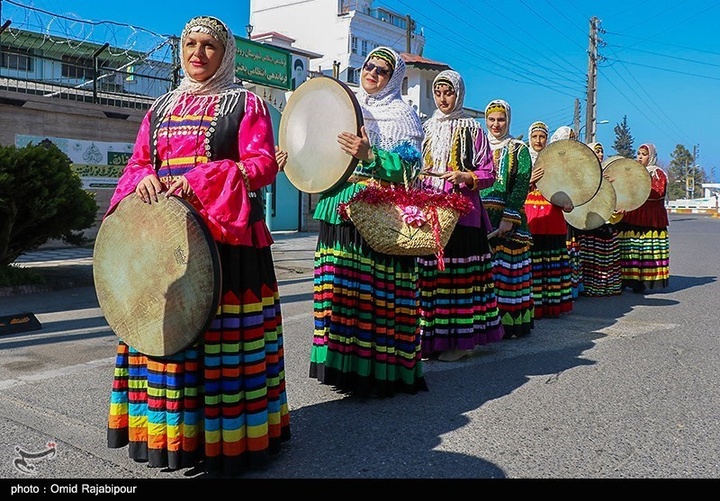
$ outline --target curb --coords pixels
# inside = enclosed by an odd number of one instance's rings
[[[9,297],[26,294],[30,294],[51,292],[54,289],[46,284],[31,284],[29,285],[24,285],[5,287],[0,287],[0,297]]]

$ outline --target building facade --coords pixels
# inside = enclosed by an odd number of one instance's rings
[[[434,113],[435,107],[432,91],[432,81],[439,72],[450,67],[444,63],[430,60],[422,56],[426,38],[411,17],[374,5],[373,0],[312,0],[300,2],[293,0],[250,0],[250,25],[261,32],[273,30],[293,39],[298,46],[322,55],[309,61],[311,73],[315,72],[334,77],[348,84],[352,89],[358,90],[360,69],[368,53],[377,46],[388,46],[400,53],[407,65],[406,80],[403,85],[403,99],[415,109],[422,120]]]

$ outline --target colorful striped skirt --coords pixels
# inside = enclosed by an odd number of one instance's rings
[[[532,263],[532,285],[534,304],[534,319],[556,318],[573,310],[573,299],[571,278],[572,270],[566,239],[566,234],[558,235],[533,234],[533,241],[530,251]]]
[[[532,265],[530,253],[530,242],[520,242],[504,238],[495,237],[490,242],[493,248],[493,270],[495,281],[495,290],[498,301],[498,305],[504,329],[504,339],[528,335],[534,327],[534,303],[532,287]]]
[[[566,240],[566,246],[568,250],[569,261],[571,270],[571,291],[573,299],[577,299],[582,294],[584,290],[581,256],[580,245],[578,238],[578,230],[572,226],[568,226],[568,230]]]
[[[642,292],[646,289],[660,289],[668,287],[670,274],[669,269],[669,236],[666,228],[651,228],[631,227],[622,226],[618,236],[620,251],[621,272],[623,287],[630,287],[638,292]]]
[[[620,251],[617,228],[611,224],[605,224],[593,230],[577,230],[576,233],[579,249],[580,264],[582,271],[584,289],[582,293],[584,296],[597,297],[616,295],[622,292],[621,268],[620,263]]]
[[[444,250],[444,270],[439,269],[437,256],[418,257],[420,301],[419,311],[423,358],[449,350],[473,350],[476,346],[501,341],[504,332],[497,303],[490,248],[484,229],[457,225]]]
[[[309,375],[343,393],[365,396],[387,397],[399,392],[412,393],[427,389],[423,372],[418,314],[417,267],[415,257],[380,254],[371,249],[351,223],[333,224],[321,222],[314,262],[314,330]]]
[[[222,291],[218,312],[210,327],[194,345],[174,355],[165,357],[147,357],[120,341],[117,352],[108,424],[108,446],[114,449],[128,445],[130,458],[153,467],[179,468],[201,467],[206,471],[232,475],[265,466],[273,454],[279,452],[281,442],[290,439],[289,412],[285,383],[284,351],[280,300],[270,247],[260,249],[219,244],[222,273]]]

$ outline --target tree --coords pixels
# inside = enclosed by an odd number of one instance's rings
[[[636,154],[633,145],[634,140],[630,132],[630,128],[627,124],[627,116],[624,116],[622,123],[618,124],[614,128],[616,138],[613,144],[613,147],[618,155],[629,158],[635,158]]]
[[[672,200],[690,198],[695,198],[700,189],[701,184],[706,181],[706,173],[696,163],[692,153],[683,145],[677,144],[675,149],[671,155],[671,160],[668,169],[668,199]]]
[[[82,245],[88,242],[82,231],[93,226],[99,208],[93,194],[84,190],[79,175],[71,169],[71,159],[55,145],[48,141],[38,145],[30,144],[22,148],[11,146],[0,146],[0,266],[7,266],[23,253],[36,248],[52,239],[58,239],[73,245]]]

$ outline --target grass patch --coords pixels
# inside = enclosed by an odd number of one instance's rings
[[[34,284],[44,284],[45,282],[44,278],[41,274],[34,270],[13,265],[0,267],[0,287],[9,287]]]

